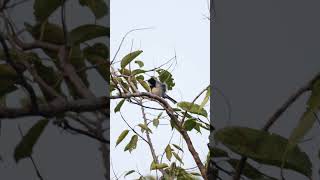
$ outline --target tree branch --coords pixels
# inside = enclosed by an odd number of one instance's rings
[[[0,36],[0,42],[3,48],[6,58],[6,62],[14,69],[18,76],[18,83],[22,85],[27,91],[31,100],[33,108],[32,107],[32,111],[33,111],[37,112],[39,108],[38,107],[37,98],[34,90],[32,86],[29,84],[27,82],[24,78],[23,73],[19,67],[11,58],[9,53],[9,49],[6,43],[4,38],[3,37],[1,33]]]
[[[109,106],[109,101],[107,97],[102,97],[98,98],[95,98],[81,99],[70,101],[69,102],[65,101],[55,100],[47,104],[40,104],[39,107],[38,112],[33,111],[32,108],[28,107],[20,108],[11,108],[0,106],[0,118],[16,118],[30,116],[34,116],[53,117],[57,115],[59,113],[68,112],[66,111],[81,112],[90,112],[98,110],[104,110],[108,111],[107,113],[109,114],[109,109],[107,109]]]

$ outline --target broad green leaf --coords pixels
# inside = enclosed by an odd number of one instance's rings
[[[116,142],[116,146],[123,141],[126,136],[128,135],[129,131],[130,130],[124,130],[119,136]]]
[[[184,164],[182,160],[178,154],[174,152],[172,152],[172,153],[177,160],[182,164]]]
[[[124,104],[125,100],[126,99],[122,99],[117,105],[114,110],[115,113],[120,111],[123,104]]]
[[[135,172],[135,170],[131,170],[127,172],[124,176],[125,177]]]
[[[35,40],[39,40],[47,42],[58,45],[60,45],[64,44],[64,36],[63,31],[60,25],[51,23],[46,21],[42,22],[44,23],[39,23],[33,26],[27,23],[25,23],[26,30],[30,33]],[[57,58],[57,52],[44,49],[42,49],[46,54],[47,55],[52,58]]]
[[[158,127],[159,123],[159,120],[163,113],[162,111],[160,114],[159,112],[159,114],[153,121],[153,125],[156,127]]]
[[[60,25],[48,22],[42,22],[44,23],[39,23],[34,26],[31,25],[27,23],[25,23],[25,26],[27,30],[35,39],[39,40],[56,44],[61,45],[64,43],[64,38],[63,31]]]
[[[138,75],[140,76],[136,76],[136,79],[144,80],[144,76],[142,75]],[[135,71],[131,72],[134,73],[134,72]]]
[[[130,142],[127,144],[124,150],[125,151],[129,150],[129,151],[131,154],[132,150],[136,149],[137,145],[138,137],[137,135],[133,135],[131,138]]]
[[[96,65],[95,69],[96,69],[103,78],[108,82],[109,82],[110,71],[110,67],[109,66],[110,62],[107,60],[109,56],[109,49],[105,44],[99,43],[95,43],[93,46],[84,48],[83,52],[84,54],[84,56],[87,60],[89,62],[93,65]]]
[[[133,52],[132,52],[126,55],[121,61],[121,68],[124,68],[125,67],[138,56],[144,51],[138,50]]]
[[[99,19],[107,15],[109,7],[108,9],[108,7],[106,3],[106,1],[102,0],[79,0],[80,4],[83,6],[87,6],[93,13],[97,19]]]
[[[136,69],[132,71],[132,75],[137,75],[143,73],[147,72],[146,71],[141,69]]]
[[[195,127],[197,124],[195,119],[189,119],[185,121],[183,125],[184,129],[188,131],[190,131],[195,128]]]
[[[168,144],[165,149],[165,153],[168,160],[171,161],[172,154],[172,150],[169,144]]]
[[[199,108],[201,107],[197,104],[183,101],[181,102],[180,102],[176,105],[179,107],[184,110],[194,114],[203,115],[201,116],[207,117],[207,115],[208,115],[206,110],[202,108]]]
[[[149,84],[144,81],[145,80],[138,79],[137,78],[138,81],[147,92],[150,92],[150,86],[148,85]]]
[[[307,103],[307,107],[298,124],[293,130],[290,136],[288,148],[290,148],[296,145],[309,131],[312,128],[315,121],[317,117],[316,118],[316,114],[319,110],[320,108],[320,79],[315,81],[312,87],[312,92]]]
[[[183,152],[184,152],[182,148],[179,146],[175,144],[172,144],[175,148]]]
[[[206,105],[209,100],[211,92],[210,87],[208,87],[206,93],[205,97],[200,105],[199,110],[200,112],[200,109],[203,109],[205,105]]]
[[[286,147],[288,143],[288,140],[276,134],[271,134],[271,133],[260,130],[242,127],[228,127],[218,130],[214,135],[216,141],[220,141],[227,147],[234,152],[245,156],[250,158],[260,163],[281,167],[282,163],[283,157],[286,151]],[[294,147],[287,151],[287,158],[284,164],[284,168],[290,169],[303,174],[308,177],[311,177],[312,173],[312,165],[310,160],[306,153],[302,152],[298,146],[294,146]]]
[[[71,31],[69,35],[70,35],[70,40],[71,44],[75,44],[74,45],[82,43],[86,41],[91,40],[96,38],[110,36],[110,29],[104,26],[92,24],[86,24],[84,25],[79,26]]]
[[[140,127],[141,127],[141,132],[144,133],[142,132],[146,131],[150,133],[152,133],[151,129],[145,124],[141,124],[141,123],[137,125]]]
[[[250,179],[255,180],[276,180],[278,179],[269,176],[261,172],[257,169],[248,163],[246,161],[243,171],[243,175]],[[230,159],[226,161],[235,169],[237,169],[237,167],[240,161],[236,159]]]
[[[162,163],[158,164],[153,161],[151,164],[150,169],[150,170],[154,170],[163,169],[169,166],[165,163]]]
[[[156,127],[158,127],[159,123],[159,119],[157,118],[153,120],[153,125]]]
[[[160,69],[156,70],[159,75],[159,80],[167,85],[167,89],[169,90],[173,90],[172,89],[175,85],[174,80],[172,74],[168,71],[163,69]]]
[[[134,61],[134,62],[139,65],[140,68],[144,66],[144,63],[142,61],[138,60]]]
[[[18,162],[22,159],[28,157],[32,155],[33,148],[36,143],[40,137],[43,132],[49,121],[50,120],[44,119],[39,121],[38,121],[22,138],[22,139],[16,147],[15,146],[14,155],[15,161]]]
[[[34,12],[33,12],[35,16],[37,21],[42,22],[48,18],[61,4],[62,1],[60,0],[35,0],[33,7],[34,8]]]

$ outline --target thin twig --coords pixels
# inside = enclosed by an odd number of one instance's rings
[[[12,60],[9,51],[9,49],[1,33],[0,35],[0,42],[3,48],[6,58],[6,62],[14,69],[18,76],[18,83],[19,83],[26,89],[29,94],[31,100],[32,106],[32,110],[35,112],[37,112],[39,108],[38,107],[37,98],[34,90],[30,84],[28,84],[23,75],[23,71],[21,71],[21,70],[17,64]]]

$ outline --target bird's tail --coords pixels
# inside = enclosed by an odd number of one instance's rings
[[[175,104],[178,102],[172,98],[166,94],[165,93],[165,98],[169,99],[169,100]]]

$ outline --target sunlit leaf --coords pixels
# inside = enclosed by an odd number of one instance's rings
[[[172,153],[177,160],[181,163],[184,164],[182,160],[178,154],[174,152],[172,152]]]
[[[130,154],[132,151],[132,150],[136,149],[137,145],[138,137],[137,135],[133,135],[130,141],[126,146],[124,150],[125,151],[129,150]]]
[[[124,68],[125,67],[138,56],[144,51],[138,50],[133,52],[132,52],[126,55],[121,61],[121,68]]]
[[[169,144],[168,144],[165,149],[165,153],[168,160],[171,161],[172,154],[172,150]]]
[[[195,128],[195,127],[197,124],[195,119],[189,119],[185,121],[183,125],[184,129],[188,131],[190,131]]]
[[[139,65],[140,68],[144,66],[144,63],[141,61],[138,60],[134,61],[134,62]]]
[[[208,87],[206,93],[205,97],[200,105],[199,110],[199,111],[204,108],[204,107],[207,103],[209,100],[211,92],[210,87]]]
[[[119,136],[116,142],[116,146],[123,141],[126,136],[128,135],[129,131],[130,130],[124,130]]]
[[[123,104],[124,104],[125,100],[126,99],[122,99],[117,105],[114,110],[115,113],[120,111]]]
[[[166,84],[167,85],[167,89],[169,90],[173,90],[172,89],[175,85],[174,80],[172,75],[169,71],[162,69],[158,69],[156,70],[159,75],[159,79],[161,82]]]
[[[158,164],[153,161],[151,164],[150,169],[150,170],[154,170],[163,169],[169,166],[165,163],[162,163]]]
[[[175,148],[183,152],[184,152],[182,148],[179,146],[175,144],[172,144]]]
[[[137,78],[138,81],[147,92],[150,92],[150,86],[148,85],[149,84],[144,81],[145,80],[138,79]]]
[[[208,115],[206,110],[202,108],[199,108],[201,107],[197,104],[183,101],[181,102],[180,102],[176,105],[179,107],[184,110],[194,114],[203,115],[201,116],[207,117]]]

